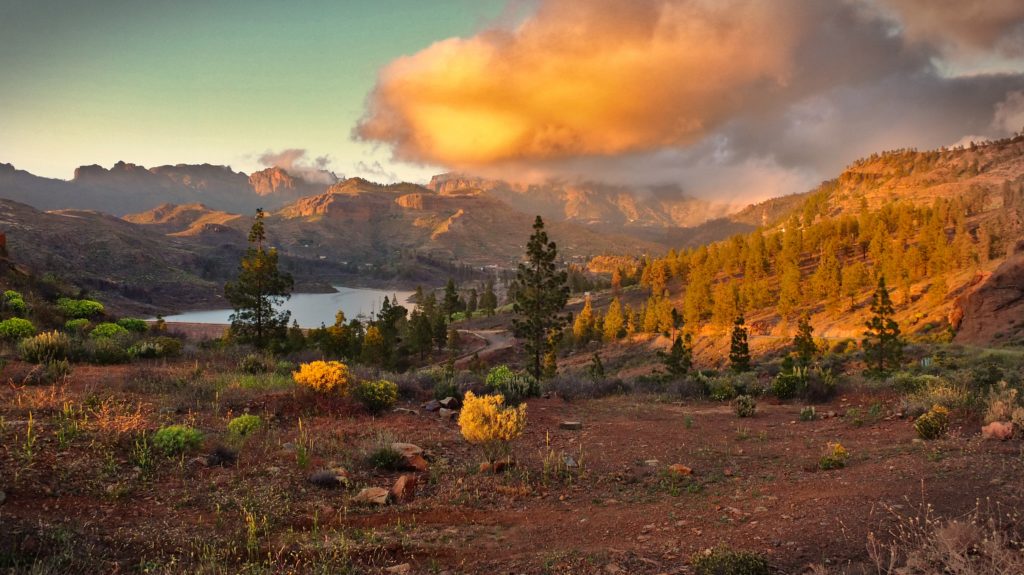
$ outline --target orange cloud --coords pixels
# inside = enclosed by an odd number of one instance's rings
[[[694,143],[748,106],[786,88],[793,78],[793,55],[810,18],[807,3],[794,0],[690,0],[547,0],[523,23],[513,30],[492,29],[467,39],[448,39],[390,64],[381,73],[365,114],[356,129],[357,137],[392,145],[396,159],[462,168],[638,152]]]

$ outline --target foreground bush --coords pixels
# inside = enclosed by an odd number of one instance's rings
[[[514,371],[506,365],[500,365],[490,370],[485,380],[485,385],[488,390],[501,395],[510,403],[520,403],[528,397],[538,396],[540,391],[538,382],[529,374]]]
[[[111,365],[125,363],[129,362],[131,358],[129,351],[115,338],[102,337],[89,342],[86,346],[86,353],[90,362],[100,365]]]
[[[164,336],[160,336],[155,338],[147,339],[136,344],[129,349],[129,353],[134,357],[148,359],[167,357],[174,357],[180,355],[182,348],[182,342],[175,338]]]
[[[123,327],[115,323],[108,322],[104,322],[95,326],[88,336],[93,339],[116,338],[124,337],[129,335],[129,331]]]
[[[68,298],[60,298],[57,302],[57,307],[62,314],[69,318],[89,318],[100,314],[104,312],[104,306],[100,303],[96,301],[84,299],[80,300]]]
[[[343,363],[336,361],[316,361],[300,365],[299,370],[292,373],[295,383],[321,393],[336,392],[342,395],[347,394],[350,381],[348,367]]]
[[[948,429],[949,421],[948,415],[950,411],[941,405],[935,405],[932,409],[919,417],[915,420],[914,425],[915,430],[921,439],[930,440],[941,438],[945,435]]]
[[[735,411],[738,417],[743,418],[754,417],[756,410],[756,402],[753,397],[746,395],[740,395],[734,399],[733,403]]]
[[[143,320],[135,318],[121,318],[116,323],[118,325],[131,332],[140,333],[145,333],[148,329],[148,324]]]
[[[80,318],[76,319],[67,320],[64,326],[66,331],[76,334],[84,334],[91,327],[91,323],[88,319]]]
[[[723,545],[697,553],[690,559],[696,575],[767,575],[771,572],[768,561],[760,554],[753,552],[741,550],[735,550]]]
[[[477,396],[470,391],[466,393],[458,421],[462,435],[470,443],[481,446],[488,461],[493,462],[508,454],[511,442],[522,434],[526,425],[526,404],[515,407],[506,406],[503,395],[493,395]]]
[[[6,290],[3,295],[3,309],[12,313],[17,316],[22,316],[26,314],[28,310],[28,307],[23,298],[22,294],[13,290]]]
[[[42,363],[53,360],[67,359],[71,349],[71,342],[67,335],[56,331],[41,333],[35,336],[22,340],[19,346],[19,352],[23,360],[32,363]]]
[[[203,437],[201,432],[191,427],[184,425],[171,425],[159,429],[153,436],[153,445],[158,449],[168,456],[179,455],[197,449],[200,445]]]
[[[846,463],[849,458],[849,452],[841,443],[835,442],[829,442],[826,446],[825,450],[819,461],[819,468],[823,470],[839,469],[845,467]]]
[[[11,318],[0,322],[0,339],[11,341],[17,341],[32,336],[35,332],[35,327],[30,321],[20,318]]]
[[[1024,406],[1020,402],[1018,390],[1009,386],[1006,381],[1000,381],[989,389],[985,405],[986,409],[985,418],[985,423],[1000,422],[1012,422],[1019,426],[1024,425]]]
[[[394,383],[387,380],[382,379],[378,380],[366,380],[354,387],[353,394],[356,399],[362,403],[370,412],[375,414],[389,409],[394,406],[398,398],[398,386]]]
[[[236,417],[228,422],[227,429],[230,434],[239,437],[244,437],[249,435],[261,427],[262,421],[260,417],[252,414],[246,414]]]
[[[254,353],[250,353],[242,358],[239,362],[238,369],[243,372],[249,374],[259,374],[271,372],[276,368],[276,364],[273,358],[266,355]]]

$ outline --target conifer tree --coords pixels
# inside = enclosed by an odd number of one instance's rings
[[[806,367],[810,365],[819,351],[818,347],[814,340],[813,334],[813,330],[808,317],[805,315],[799,319],[797,333],[794,337],[793,344],[795,349],[796,359],[799,366]]]
[[[453,314],[461,310],[461,302],[455,283],[450,277],[446,285],[442,304],[442,308],[448,319],[450,320]]]
[[[893,305],[886,285],[884,276],[880,276],[877,287],[872,297],[870,309],[872,316],[866,324],[865,337],[862,342],[869,373],[880,376],[893,369],[897,369],[902,359],[903,344],[900,335],[900,328],[898,324],[892,317],[894,313]]]
[[[611,302],[604,318],[603,327],[603,337],[605,341],[613,341],[619,338],[625,330],[625,319],[623,316],[622,307],[618,298],[616,297]]]
[[[494,290],[494,283],[492,279],[488,279],[483,292],[480,297],[479,304],[479,309],[487,316],[493,316],[498,305],[498,299]]]
[[[567,272],[557,270],[557,248],[555,242],[549,241],[541,216],[537,216],[533,227],[534,231],[527,244],[526,262],[519,264],[516,280],[518,284],[513,307],[516,317],[513,322],[514,333],[525,340],[528,370],[538,381],[542,375],[542,361],[549,352],[554,353],[551,343],[555,335],[560,333],[566,321],[562,311],[568,299]]]
[[[266,237],[264,223],[265,214],[262,209],[258,209],[248,237],[249,246],[240,263],[239,273],[236,281],[225,283],[224,295],[235,311],[230,317],[232,335],[242,342],[250,343],[259,348],[265,348],[284,337],[290,318],[290,312],[276,309],[290,296],[294,283],[291,275],[278,269],[278,254],[276,248],[265,248]]]
[[[478,309],[478,293],[476,288],[472,288],[469,293],[465,308],[466,314],[467,319],[471,319],[473,315]]]
[[[730,350],[729,358],[731,369],[738,373],[750,371],[751,367],[751,360],[749,351],[747,330],[744,324],[745,322],[743,315],[736,317],[731,335]]]
[[[658,352],[660,357],[668,375],[673,377],[677,377],[685,375],[689,372],[692,366],[692,360],[691,337],[689,333],[684,335],[677,335],[669,352]]]
[[[573,336],[578,344],[585,344],[590,341],[594,331],[595,320],[593,314],[591,298],[588,294],[585,298],[584,306],[573,322]]]
[[[605,378],[605,371],[599,353],[595,352],[592,357],[592,361],[589,370],[590,375],[592,379],[599,380]]]

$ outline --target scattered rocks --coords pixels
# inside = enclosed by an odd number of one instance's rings
[[[441,409],[441,405],[439,401],[435,400],[431,400],[423,404],[423,409],[428,412],[435,412]]]
[[[391,490],[391,495],[394,500],[400,502],[406,502],[410,501],[414,498],[416,489],[418,484],[418,479],[416,475],[408,474],[402,474],[396,481]]]
[[[993,439],[1001,441],[1005,441],[1012,438],[1014,434],[1014,424],[1011,422],[993,422],[982,427],[982,436],[986,439]]]
[[[400,564],[385,568],[384,571],[387,573],[402,575],[405,575],[411,573],[412,565],[408,563]]]
[[[453,420],[457,418],[459,412],[455,410],[445,408],[441,407],[438,412],[440,418],[448,420]]]
[[[386,505],[390,494],[388,490],[378,487],[368,487],[363,489],[353,498],[353,502],[360,504],[375,505]]]
[[[322,469],[315,472],[309,476],[308,481],[314,485],[324,488],[338,488],[347,486],[349,482],[349,473],[344,469],[339,467],[330,469]]]
[[[206,456],[198,456],[189,460],[188,465],[192,468],[204,468],[209,466],[208,460]]]
[[[459,407],[459,400],[450,396],[443,399],[438,402],[441,407],[447,409],[454,410]]]
[[[479,473],[492,473],[496,474],[504,472],[508,468],[512,466],[512,462],[507,459],[504,459],[493,462],[485,462],[480,464],[479,469]]]
[[[578,421],[564,421],[559,424],[559,428],[565,430],[582,430],[583,426],[582,422]]]
[[[415,444],[396,442],[391,444],[391,448],[407,459],[416,456],[423,456],[424,450]]]
[[[669,472],[674,475],[681,476],[687,476],[692,475],[692,469],[689,467],[682,464],[676,463],[668,467]]]
[[[401,407],[397,407],[392,410],[394,413],[398,413],[403,414],[416,416],[419,413],[415,410]]]
[[[402,469],[406,471],[425,472],[428,470],[429,466],[428,462],[420,455],[415,455],[406,458]]]

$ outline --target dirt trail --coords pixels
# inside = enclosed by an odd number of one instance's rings
[[[481,360],[487,361],[504,351],[513,348],[515,339],[512,334],[506,330],[495,329],[497,330],[459,330],[460,335],[473,337],[479,342],[475,347],[458,357],[455,364],[457,368],[464,368],[476,353]]]

